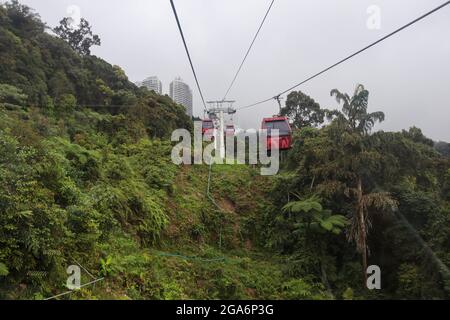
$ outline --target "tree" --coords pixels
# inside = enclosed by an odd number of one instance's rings
[[[74,111],[76,107],[77,103],[76,97],[71,94],[65,94],[60,97],[57,102],[56,110],[60,113],[70,113]]]
[[[29,7],[25,5],[20,4],[18,0],[12,0],[4,4],[7,11],[7,15],[10,22],[18,32],[21,35],[34,35],[43,32],[45,29],[45,24],[41,22],[40,17],[34,10]]]
[[[339,122],[350,130],[361,135],[369,134],[376,122],[382,122],[386,119],[384,113],[379,111],[378,112],[368,113],[368,105],[369,91],[365,89],[362,84],[357,85],[353,96],[350,98],[348,94],[341,93],[338,89],[333,89],[330,96],[334,96],[339,104],[343,103],[342,112],[334,111],[334,113],[337,117]]]
[[[414,127],[409,128],[407,132],[406,130],[402,130],[402,134],[409,139],[417,143],[425,144],[426,145],[432,147],[434,146],[434,142],[433,140],[426,137],[423,133],[421,129],[414,126]]]
[[[58,27],[54,28],[54,32],[62,39],[68,43],[71,47],[75,51],[82,55],[90,55],[90,48],[95,45],[100,47],[101,41],[98,35],[94,35],[92,31],[89,22],[82,18],[79,25],[75,29],[72,25],[73,22],[71,18],[65,17],[60,21],[60,25]]]
[[[101,79],[97,79],[96,82],[96,86],[100,96],[99,100],[102,101],[103,104],[107,105],[111,104],[111,100],[114,95],[114,91]]]
[[[322,109],[319,104],[315,102],[312,98],[300,91],[293,91],[288,95],[285,107],[281,109],[281,115],[289,117],[293,122],[293,126],[298,129],[305,127],[313,127],[321,125],[324,121],[326,110]]]
[[[337,125],[333,134],[335,145],[342,147],[338,161],[341,171],[346,173],[346,192],[348,196],[353,197],[355,202],[351,227],[347,237],[356,243],[357,251],[361,253],[364,277],[366,279],[368,249],[367,240],[368,231],[371,225],[370,214],[373,210],[386,211],[395,209],[397,204],[388,192],[371,192],[367,190],[371,176],[379,169],[382,155],[372,148],[370,142],[371,138],[370,133],[375,123],[384,121],[385,117],[383,112],[368,113],[368,103],[369,93],[362,84],[357,86],[352,97],[335,89],[331,91],[331,96],[335,96],[338,103],[343,102],[342,111],[335,111]]]
[[[298,174],[294,181],[296,187],[305,192],[314,192],[335,205],[338,210],[348,213],[351,223],[347,231],[348,240],[355,242],[357,251],[361,254],[364,279],[366,275],[369,248],[367,239],[372,223],[372,216],[396,209],[396,202],[389,193],[380,188],[376,176],[387,176],[388,167],[387,163],[392,157],[387,157],[377,143],[380,137],[371,135],[371,130],[376,122],[384,120],[384,114],[380,112],[368,113],[368,99],[369,93],[362,85],[358,85],[352,97],[335,89],[331,91],[331,95],[336,97],[338,103],[343,103],[342,110],[330,111],[326,116],[333,116],[331,123],[320,130],[309,128],[303,128],[299,134],[298,141],[289,158],[289,167],[295,169]]]
[[[345,216],[332,214],[332,210],[324,209],[321,203],[321,199],[316,195],[310,196],[302,199],[301,195],[295,194],[298,200],[287,203],[282,209],[284,216],[286,228],[282,231],[290,238],[297,242],[296,247],[301,246],[309,252],[314,254],[316,262],[312,264],[320,264],[320,270],[322,283],[328,288],[328,293],[332,296],[327,274],[326,267],[328,260],[326,256],[328,242],[331,238],[326,236],[328,234],[339,235],[349,223]]]

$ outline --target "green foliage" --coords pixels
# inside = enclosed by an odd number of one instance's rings
[[[64,94],[59,98],[57,102],[56,111],[60,113],[63,112],[68,113],[72,113],[75,109],[77,105],[77,102],[76,97],[71,94]]]
[[[326,115],[329,110],[322,109],[318,103],[317,103],[310,97],[300,91],[293,91],[288,95],[285,107],[282,108],[280,115],[289,117],[291,120],[294,127],[298,129],[314,126],[315,127],[323,124]]]
[[[411,127],[408,131],[404,130],[402,132],[403,135],[409,139],[417,143],[419,143],[432,147],[434,146],[434,142],[423,134],[421,129],[416,127]]]
[[[72,114],[62,113],[57,118],[29,113],[26,122],[22,123],[16,110],[0,114],[0,200],[1,220],[0,233],[4,235],[0,241],[0,261],[4,261],[5,270],[9,270],[9,276],[39,286],[60,276],[64,277],[64,263],[74,251],[96,254],[100,242],[109,240],[117,232],[124,229],[130,237],[135,237],[143,247],[158,243],[162,232],[168,223],[166,203],[177,169],[170,161],[171,142],[151,141],[147,138],[135,142],[118,143],[117,136],[127,134],[123,132],[112,132],[105,138],[98,123],[110,124],[119,116],[101,115],[85,111]],[[25,279],[27,272],[41,268],[53,275],[50,279]],[[46,117],[48,128],[43,136],[39,135],[35,120]],[[114,263],[105,258],[100,273],[114,272]],[[17,123],[27,127],[26,132],[15,130]],[[49,289],[44,289],[44,295],[50,294]],[[81,122],[73,121],[81,117]]]
[[[279,298],[284,277],[280,262],[272,257],[249,257],[251,250],[260,246],[262,224],[258,215],[267,203],[264,192],[269,183],[260,177],[253,182],[255,170],[242,166],[220,169],[219,188],[230,190],[230,199],[221,199],[233,212],[216,211],[205,196],[205,168],[179,168],[172,163],[170,157],[172,146],[168,138],[174,129],[185,128],[192,130],[192,122],[183,109],[168,98],[134,87],[120,67],[111,65],[98,58],[76,52],[65,42],[46,33],[40,20],[28,7],[13,2],[0,6],[0,56],[3,62],[0,67],[2,102],[0,117],[0,248],[1,297],[41,299],[59,293],[66,278],[65,268],[76,259],[95,275],[108,277],[97,289],[88,288],[71,295],[70,299],[125,298],[173,299],[188,298]],[[163,256],[151,249],[169,244],[178,244],[167,251],[180,252],[179,256]],[[243,183],[260,190],[256,197],[254,192],[240,192]],[[49,276],[39,278],[28,276],[40,269]],[[23,108],[3,108],[3,103],[14,103]],[[241,252],[231,252],[244,245],[248,248]],[[225,251],[218,250],[219,233],[221,246]],[[101,105],[85,109],[82,105]],[[189,261],[189,256],[200,258]]]
[[[27,99],[27,95],[23,94],[21,90],[13,86],[6,84],[0,84],[0,103],[5,104],[10,104],[20,106],[24,105],[24,104]]]
[[[314,196],[307,199],[299,201],[294,201],[290,202],[283,207],[283,211],[295,214],[300,214],[294,226],[299,230],[309,228],[320,231],[320,228],[335,234],[340,234],[345,226],[349,224],[349,222],[343,215],[332,215],[331,210],[324,210],[317,197]]]
[[[343,293],[342,296],[344,300],[353,300],[354,296],[354,293],[352,289],[351,288],[347,288]]]
[[[32,10],[16,1],[0,5],[2,16],[0,34],[0,58],[2,62],[0,66],[0,104],[19,106],[23,107],[34,106],[45,110],[46,115],[72,114],[74,110],[86,105],[98,112],[114,114],[127,114],[120,125],[124,131],[130,131],[135,141],[146,136],[157,138],[169,137],[174,129],[184,128],[192,131],[192,120],[185,114],[185,110],[170,99],[138,88],[129,81],[124,71],[118,66],[114,66],[97,57],[89,55],[89,46],[96,42],[87,22],[83,20],[78,28],[69,29],[69,18],[64,19],[64,25],[59,28],[61,35],[68,43],[45,32],[44,25]],[[124,132],[116,139],[128,139]]]
[[[342,111],[335,111],[329,114],[332,116],[336,116],[338,123],[342,126],[348,128],[352,131],[362,134],[366,134],[370,132],[376,122],[384,122],[385,116],[383,112],[379,112],[367,113],[368,105],[369,91],[365,89],[363,85],[358,84],[352,97],[334,88],[331,92],[331,96],[335,96],[338,103],[343,103],[342,107]]]
[[[322,223],[315,215],[326,207],[349,217],[351,224],[345,228],[347,238],[355,240],[357,252],[368,258],[362,263],[378,264],[385,272],[385,283],[389,284],[382,293],[382,297],[397,297],[443,298],[448,295],[445,285],[449,275],[445,268],[448,263],[448,210],[449,180],[447,174],[449,162],[433,149],[433,143],[417,128],[397,133],[381,131],[371,134],[371,130],[376,122],[384,120],[383,113],[368,113],[368,91],[362,86],[358,86],[353,97],[335,90],[331,92],[342,105],[342,111],[330,112],[331,123],[321,129],[303,128],[294,135],[294,147],[289,153],[285,167],[288,171],[276,179],[276,185],[272,193],[273,208],[268,209],[267,221],[269,246],[288,256],[285,272],[296,277],[314,276],[324,284],[328,283],[342,292],[350,287],[354,291],[352,297],[369,297],[362,287],[363,275],[355,276],[355,272],[362,266],[342,236],[316,238],[310,225],[331,228],[332,223]],[[303,201],[291,201],[283,208],[278,204],[288,202],[291,194],[300,194]],[[317,194],[321,200],[307,198],[311,194]],[[400,269],[404,272],[406,278],[400,279]],[[370,256],[365,253],[370,249]],[[406,265],[409,269],[404,271]]]
[[[10,272],[17,271],[26,272],[41,263],[48,265],[61,257],[57,255],[52,255],[48,252],[58,252],[63,244],[64,246],[71,237],[70,230],[64,225],[68,215],[55,203],[51,191],[41,184],[38,168],[34,164],[43,160],[42,155],[32,148],[20,146],[15,138],[6,133],[0,131],[0,206],[1,214],[0,233],[4,235],[0,241],[0,259],[4,261]]]
[[[9,271],[6,265],[2,263],[0,263],[0,276],[7,276],[9,273]]]
[[[103,276],[108,276],[112,271],[111,267],[112,263],[112,258],[113,257],[109,256],[105,259],[101,258],[100,261],[100,274]]]
[[[12,1],[0,6],[0,196],[0,298],[44,298],[60,292],[66,277],[65,268],[77,259],[97,276],[106,276],[104,284],[72,294],[71,299],[315,299],[404,298],[449,298],[449,279],[447,267],[450,263],[450,163],[441,147],[437,147],[416,128],[401,132],[370,132],[376,123],[384,120],[384,113],[368,113],[368,90],[359,85],[352,97],[335,90],[331,92],[343,106],[341,111],[323,110],[310,98],[300,92],[290,94],[284,113],[293,118],[298,130],[283,173],[276,177],[261,177],[251,166],[213,166],[212,195],[221,208],[214,207],[205,194],[209,174],[207,166],[177,167],[169,160],[172,146],[168,138],[175,128],[192,129],[192,122],[183,109],[168,98],[134,86],[121,68],[89,55],[90,42],[74,42],[75,52],[66,42],[45,32],[45,26],[30,8]],[[383,269],[383,292],[369,294],[362,286],[361,262],[358,253]],[[312,127],[322,124],[326,114],[332,122],[320,129]],[[41,269],[48,277],[29,276]],[[348,244],[348,238],[356,240],[357,247]],[[90,38],[89,26],[84,24],[85,30]]]
[[[400,297],[405,296],[418,299],[421,294],[421,286],[417,279],[420,276],[418,268],[414,266],[406,264],[402,264],[399,268],[398,274],[399,288],[397,293]]]
[[[91,51],[90,50],[92,46],[101,46],[101,41],[98,35],[94,35],[91,30],[90,23],[83,18],[81,18],[78,26],[74,26],[75,21],[71,18],[65,18],[61,19],[59,27],[54,28],[54,32],[63,40],[67,42],[71,47],[74,50],[80,54],[85,55],[90,55]]]
[[[308,283],[302,279],[294,279],[287,282],[283,285],[284,295],[284,299],[295,300],[321,300],[329,298],[324,291],[324,288],[319,285],[313,285]]]

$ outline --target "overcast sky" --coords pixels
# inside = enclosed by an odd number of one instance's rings
[[[236,108],[273,96],[368,44],[444,2],[440,0],[276,0],[272,10],[235,85],[228,98],[236,100]],[[425,134],[436,140],[450,140],[450,5],[417,24],[303,86],[299,88],[327,108],[337,108],[337,103],[329,95],[334,87],[352,94],[356,83],[363,83],[370,92],[369,107],[371,111],[385,111],[387,120],[379,128],[385,130],[402,130],[414,125],[422,128]],[[82,17],[88,20],[102,40],[102,46],[94,49],[92,53],[124,68],[131,81],[138,81],[155,74],[163,81],[163,91],[167,94],[170,81],[180,75],[194,91],[194,114],[203,115],[203,109],[168,0],[22,0],[21,2],[33,7],[50,26],[54,27],[72,5],[80,7]],[[204,95],[206,100],[217,100],[222,98],[254,35],[271,0],[176,0],[175,2]],[[237,125],[244,128],[258,127],[262,118],[276,113],[278,109],[276,102],[267,103],[238,113],[234,119]],[[370,16],[366,11],[372,4],[381,8],[381,29],[369,29],[366,24]]]

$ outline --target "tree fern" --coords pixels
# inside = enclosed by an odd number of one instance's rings
[[[341,215],[332,215],[332,211],[323,209],[319,197],[313,196],[304,200],[292,201],[287,204],[282,208],[283,212],[287,212],[295,214],[299,221],[294,224],[296,231],[306,228],[315,229],[319,227],[328,232],[331,232],[335,234],[339,234],[345,226],[349,224],[349,222],[347,218]]]

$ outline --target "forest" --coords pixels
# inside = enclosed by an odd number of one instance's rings
[[[170,156],[173,145],[169,138],[173,130],[183,128],[192,131],[193,122],[182,107],[169,98],[130,83],[123,69],[91,54],[89,46],[102,44],[92,33],[84,33],[84,41],[73,42],[73,35],[65,36],[67,21],[62,20],[61,27],[51,30],[32,9],[14,0],[0,5],[0,299],[44,299],[66,291],[67,266],[79,263],[95,277],[104,279],[93,286],[89,286],[60,299],[244,299],[450,299],[450,144],[428,139],[417,126],[394,133],[376,130],[375,125],[385,120],[385,114],[370,105],[369,89],[360,84],[349,94],[330,88],[330,93],[336,100],[336,110],[325,109],[300,90],[290,93],[280,113],[292,119],[294,142],[277,176],[261,176],[257,167],[244,165],[216,165],[212,167],[215,205],[207,196],[208,166],[178,166],[172,163]],[[378,265],[382,272],[381,290],[369,290],[365,287],[369,265]],[[89,282],[89,275],[83,274],[82,282]]]

